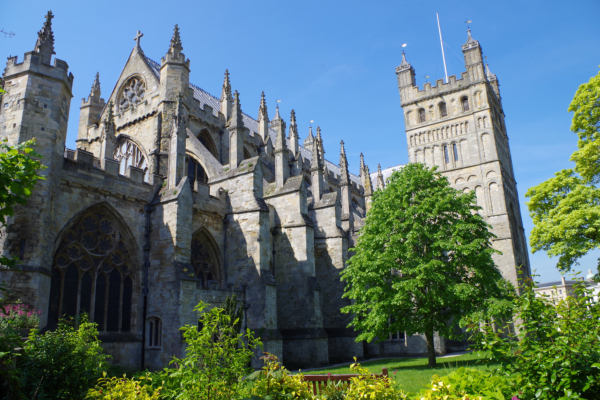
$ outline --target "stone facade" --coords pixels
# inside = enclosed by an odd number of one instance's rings
[[[197,324],[198,316],[192,309],[201,301],[217,307],[231,294],[236,294],[244,311],[243,326],[252,329],[262,338],[264,349],[279,356],[288,368],[308,367],[372,355],[425,354],[423,337],[401,338],[401,333],[380,344],[355,343],[356,333],[347,326],[352,317],[339,312],[349,301],[342,298],[343,286],[339,277],[363,223],[373,189],[369,172],[361,155],[360,176],[351,175],[342,142],[339,165],[326,160],[320,128],[301,144],[293,110],[288,129],[277,108],[273,120],[269,120],[265,97],[261,97],[257,121],[242,112],[240,93],[233,92],[227,70],[219,99],[190,83],[191,63],[185,56],[177,25],[167,53],[158,64],[143,54],[138,31],[136,43],[113,89],[105,99],[101,97],[100,76],[96,76],[88,99],[82,99],[76,150],[65,149],[73,77],[64,61],[53,59],[52,13],[48,14],[34,49],[19,64],[16,57],[9,58],[3,76],[5,93],[0,100],[0,137],[15,145],[36,136],[46,168],[26,206],[19,207],[0,234],[0,248],[3,254],[20,257],[20,271],[1,270],[1,278],[14,291],[10,295],[42,311],[41,328],[52,329],[61,315],[75,316],[85,311],[98,324],[103,347],[125,368],[160,368],[185,351],[179,326]],[[457,177],[471,172],[488,191],[494,181],[501,194],[515,187],[508,159],[498,157],[480,166],[480,162],[446,170]],[[511,231],[507,211],[487,214],[505,224],[493,223],[501,242]],[[468,121],[495,116],[490,106]],[[411,141],[424,125],[406,127]],[[418,160],[419,146],[410,144],[411,160]],[[445,353],[444,341],[436,340],[438,353]],[[482,91],[493,83],[479,82]]]

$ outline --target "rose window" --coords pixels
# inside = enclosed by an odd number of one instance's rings
[[[141,78],[137,77],[132,77],[125,83],[118,103],[120,111],[123,111],[142,102],[144,98],[146,88],[144,82]]]

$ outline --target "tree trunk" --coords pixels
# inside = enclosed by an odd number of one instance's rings
[[[434,336],[433,327],[430,328],[427,328],[425,334],[427,347],[428,357],[428,364],[430,368],[437,367],[436,358],[434,343]]]

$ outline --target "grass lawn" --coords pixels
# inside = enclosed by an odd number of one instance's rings
[[[415,394],[429,383],[432,376],[437,374],[441,376],[446,375],[458,368],[462,367],[466,367],[484,370],[496,369],[496,365],[491,364],[488,368],[485,363],[476,363],[484,357],[472,353],[459,356],[446,358],[437,358],[437,367],[432,369],[427,366],[428,362],[427,358],[394,358],[362,362],[361,365],[365,367],[370,371],[374,373],[381,373],[383,367],[387,367],[389,375],[396,378],[395,379],[405,391]],[[347,374],[351,373],[349,366],[351,364],[332,368],[313,370],[305,373],[308,374]],[[397,369],[397,374],[393,374]]]

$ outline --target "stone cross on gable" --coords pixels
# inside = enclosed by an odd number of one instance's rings
[[[142,36],[143,38],[143,34],[138,30],[136,36],[135,35],[134,39],[137,43],[136,42],[136,47],[139,48],[140,46],[140,40]]]

